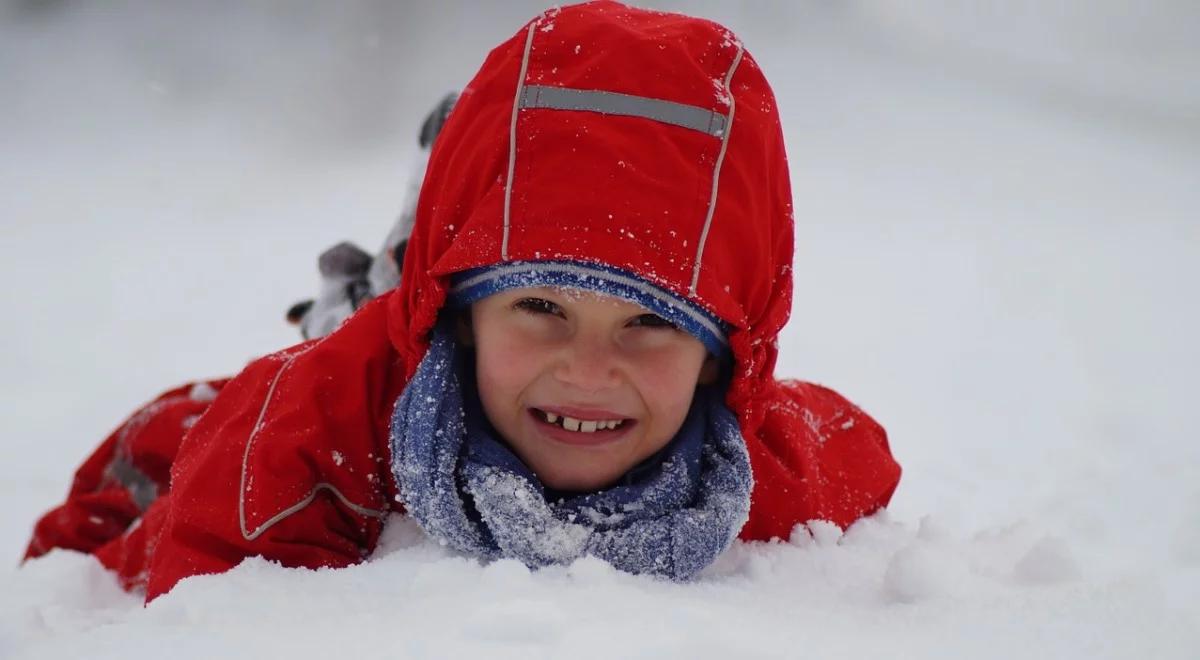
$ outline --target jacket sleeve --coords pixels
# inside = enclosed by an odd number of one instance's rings
[[[102,442],[77,470],[65,501],[45,514],[36,522],[24,559],[36,558],[56,548],[92,553],[120,536],[140,519],[143,513],[168,487],[168,472],[185,432],[205,411],[226,381],[218,380],[192,383],[169,390],[133,413]]]
[[[359,562],[375,548],[391,496],[386,448],[386,425],[395,393],[385,389],[391,353],[367,347],[389,346],[365,330],[359,314],[335,334],[256,360],[226,386],[205,416],[187,435],[172,471],[172,491],[162,513],[160,529],[146,532],[148,567],[146,590],[147,601],[167,592],[184,577],[228,571],[247,557],[260,556],[290,567],[340,567]]]
[[[845,528],[857,520],[887,505],[898,484],[901,470],[892,456],[885,430],[862,410],[834,391],[810,382],[780,381],[762,403],[764,418],[759,430],[746,438],[755,479],[750,518],[740,534],[744,540],[787,539],[795,525],[813,520],[826,520]]]

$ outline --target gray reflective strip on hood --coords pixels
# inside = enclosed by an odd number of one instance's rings
[[[538,85],[528,85],[523,88],[520,98],[520,108],[588,111],[611,115],[639,117],[702,132],[715,137],[722,137],[728,122],[725,115],[705,108],[670,101],[606,91],[577,89]]]
[[[744,51],[743,46],[739,43],[737,47],[737,52],[725,77],[723,87],[728,98],[729,110],[728,121],[730,130],[726,130],[722,136],[722,142],[714,168],[710,198],[705,220],[698,243],[689,293],[696,297],[703,254],[717,203],[720,175],[727,148],[735,110],[735,99],[731,86],[731,81],[741,61]]]
[[[517,120],[521,106],[520,102],[523,95],[535,28],[541,23],[540,18],[531,23],[528,28],[526,41],[513,102],[513,107],[510,124],[508,170],[505,185],[505,192],[502,241],[501,246],[501,261],[508,261],[508,247],[511,217],[511,201],[513,178],[515,169],[516,147],[517,142],[516,133]]]

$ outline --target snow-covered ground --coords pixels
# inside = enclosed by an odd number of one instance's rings
[[[675,585],[622,575],[593,560],[531,574],[511,561],[485,566],[446,554],[403,519],[390,524],[385,548],[369,563],[339,571],[296,571],[251,560],[227,575],[193,578],[145,609],[88,558],[60,552],[15,569],[34,518],[61,498],[76,464],[130,409],[176,382],[234,372],[248,359],[296,339],[281,319],[287,305],[314,292],[319,250],[347,237],[374,250],[399,208],[418,121],[443,92],[463,84],[489,49],[542,7],[534,3],[347,3],[64,2],[0,4],[0,269],[6,318],[0,325],[0,565],[0,658],[155,657],[744,657],[1197,658],[1200,650],[1200,440],[1192,420],[1200,347],[1200,11],[1190,2],[941,3],[918,2],[657,3],[718,19],[740,34],[775,85],[789,142],[798,225],[796,307],[782,341],[781,375],[818,380],[846,393],[885,423],[906,473],[889,512],[839,535],[819,524],[779,544],[737,546],[695,584]]]

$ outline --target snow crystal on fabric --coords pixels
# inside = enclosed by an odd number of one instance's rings
[[[729,546],[748,517],[752,481],[749,460],[737,421],[715,392],[699,389],[694,404],[678,435],[659,454],[631,470],[618,484],[599,492],[555,497],[549,494],[530,469],[495,436],[480,407],[469,373],[463,375],[451,331],[439,326],[427,354],[397,404],[391,426],[394,471],[406,509],[427,533],[461,552],[487,559],[515,558],[532,567],[568,563],[582,556],[596,556],[625,571],[687,580],[708,565]]]

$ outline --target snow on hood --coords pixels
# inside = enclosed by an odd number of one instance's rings
[[[432,152],[398,294],[389,299],[389,333],[411,376],[427,346],[428,333],[444,303],[451,273],[510,260],[567,260],[597,263],[634,273],[709,310],[734,329],[729,339],[737,366],[728,400],[734,408],[773,376],[775,337],[787,318],[791,302],[792,210],[786,157],[774,96],[753,58],[727,29],[708,20],[632,8],[613,2],[597,2],[546,11],[493,50],[461,96]]]

